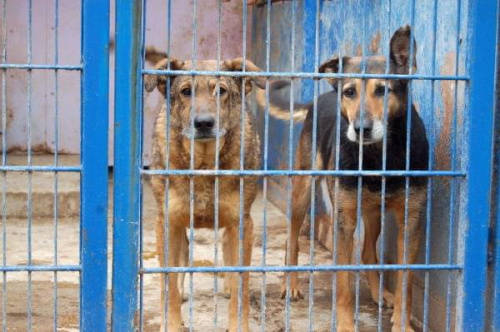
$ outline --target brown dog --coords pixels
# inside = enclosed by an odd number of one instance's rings
[[[159,112],[155,124],[151,168],[157,170],[188,170],[191,164],[191,142],[194,141],[194,170],[215,170],[215,155],[219,154],[219,169],[230,170],[240,170],[240,137],[244,130],[244,169],[258,169],[260,165],[260,144],[251,113],[245,110],[243,129],[241,125],[242,93],[249,93],[252,88],[251,80],[247,79],[243,88],[243,78],[225,76],[218,78],[214,76],[173,76],[170,80],[170,137],[167,142],[167,114],[165,105]],[[165,213],[168,213],[168,267],[185,265],[188,243],[185,230],[190,226],[190,176],[151,176],[151,183],[158,207],[158,214],[156,222],[157,250],[160,266],[165,266]],[[225,265],[238,265],[239,260],[240,178],[236,176],[221,176],[219,182],[219,227],[225,228],[223,245]],[[192,179],[194,186],[194,228],[214,228],[214,208],[215,176],[196,176]],[[253,222],[249,212],[257,192],[257,178],[248,176],[244,180],[243,242],[243,265],[250,266],[253,237]],[[178,284],[178,274],[172,273],[169,279],[168,317],[163,319],[162,330],[167,323],[168,331],[177,331],[182,327],[181,306],[181,291]],[[155,69],[161,69],[186,70],[192,69],[191,62],[178,60],[148,48],[147,57],[157,63]],[[228,279],[231,296],[229,314],[229,331],[238,331],[238,278],[234,276]],[[242,286],[243,292],[241,326],[242,331],[248,331],[249,300],[248,296],[249,274],[244,272]],[[242,71],[244,63],[247,71],[261,71],[251,62],[239,58],[221,62],[221,71]],[[168,80],[165,76],[145,75],[145,87],[149,92],[157,88],[165,97]],[[216,61],[197,61],[195,70],[216,71]],[[163,306],[165,290],[165,275],[162,275],[161,292]],[[262,88],[266,80],[254,77],[252,81]],[[216,137],[220,142],[216,152]],[[216,113],[219,103],[219,121]],[[168,179],[168,197],[165,191]],[[169,157],[167,161],[167,148]]]
[[[313,105],[295,104],[294,120],[305,121],[296,153],[295,169],[308,170],[312,168],[312,145],[317,145],[316,169],[335,170],[338,161],[339,170],[359,170],[359,156],[360,144],[363,148],[362,170],[383,170],[383,137],[387,135],[386,170],[406,170],[407,118],[411,113],[410,159],[409,170],[428,170],[428,145],[424,124],[414,107],[407,109],[408,80],[344,78],[329,80],[335,90],[319,96],[317,103],[317,140],[313,143]],[[405,224],[405,177],[387,177],[385,185],[386,197],[385,205],[386,211],[394,211],[399,228],[397,242],[397,264],[414,264],[418,250],[420,230],[420,216],[426,200],[426,179],[421,177],[409,178],[408,218]],[[353,236],[357,222],[358,198],[358,178],[345,176],[336,178],[329,176],[327,182],[332,205],[338,214],[337,253],[337,264],[350,264],[353,248]],[[363,176],[362,181],[361,204],[360,208],[365,230],[364,246],[361,260],[366,264],[378,264],[376,244],[381,228],[381,177]],[[298,265],[298,238],[300,229],[311,202],[311,177],[293,177],[291,232],[288,240],[291,255],[285,260],[288,265]],[[403,289],[403,271],[398,271],[396,294],[383,290],[383,300],[388,308],[394,304],[393,323],[392,331],[400,331],[401,324],[405,324],[406,331],[413,331],[410,324],[412,272],[407,273],[406,289]],[[390,47],[389,72],[393,74],[408,74],[413,63],[413,73],[417,66],[415,56],[410,62],[410,26],[399,28],[391,38]],[[337,331],[354,331],[349,272],[337,272]],[[270,113],[278,118],[290,120],[289,98],[283,98],[279,92],[289,82],[279,81],[272,84],[270,94]],[[385,74],[386,59],[381,56],[365,57],[366,73]],[[344,57],[342,61],[344,73],[362,73],[362,57]],[[368,270],[367,275],[373,300],[379,302],[379,272]],[[319,73],[338,73],[340,58],[334,58],[320,65]],[[297,273],[291,273],[290,297],[295,300],[303,297],[299,286]],[[341,118],[337,119],[337,104],[339,88]],[[384,121],[384,101],[387,92],[387,122]],[[340,138],[337,151],[337,125],[340,120]],[[265,106],[262,94],[258,94],[259,105]],[[402,302],[403,293],[407,293],[405,306]],[[402,323],[402,311],[404,307],[406,319]],[[416,54],[416,44],[413,40],[413,54]],[[405,232],[408,242],[406,249],[404,244]],[[408,253],[404,262],[403,249]],[[287,294],[284,286],[282,296]],[[337,162],[336,152],[340,153]]]

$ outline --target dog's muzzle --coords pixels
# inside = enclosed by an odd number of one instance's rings
[[[199,141],[203,142],[208,141],[214,140],[218,137],[223,137],[227,131],[224,129],[216,130],[215,125],[215,119],[212,115],[204,114],[200,114],[195,117],[193,124],[194,128],[187,128],[183,129],[182,133],[185,137]]]
[[[365,119],[364,121],[356,120],[350,123],[348,129],[347,136],[349,140],[356,143],[371,144],[375,143],[382,140],[384,132],[384,127],[381,121],[377,120],[374,121]],[[364,135],[361,142],[361,132]]]

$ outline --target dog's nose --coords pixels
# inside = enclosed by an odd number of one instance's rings
[[[361,131],[362,129],[363,131],[363,135],[367,137],[369,137],[371,134],[373,123],[370,119],[356,119],[353,124],[354,129],[357,135],[359,135]]]
[[[194,126],[196,130],[203,131],[208,131],[213,129],[215,124],[215,119],[213,116],[206,114],[200,114],[202,115],[197,115],[194,120]]]

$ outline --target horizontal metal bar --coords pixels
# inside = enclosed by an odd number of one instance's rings
[[[17,266],[0,266],[0,272],[55,272],[53,271],[62,272],[77,272],[81,271],[81,266],[77,265],[61,265],[53,266],[55,265],[50,266],[50,265],[45,266],[37,265],[39,266],[33,265],[19,265]]]
[[[164,176],[166,175],[171,176],[338,176],[342,176],[383,177],[400,177],[404,176],[413,177],[465,177],[467,173],[458,171],[386,171],[332,170],[203,170],[184,170],[174,169],[172,170],[141,170],[141,174]]]
[[[145,69],[141,71],[144,74],[163,75],[172,76],[186,75],[193,76],[219,76],[242,77],[257,77],[304,78],[316,79],[329,78],[370,78],[391,79],[432,80],[467,81],[471,78],[467,76],[439,75],[426,75],[414,74],[410,75],[390,74],[372,74],[350,73],[329,73],[297,72],[253,72],[231,71],[214,71],[192,70],[161,70]]]
[[[0,64],[0,69],[17,69],[40,70],[53,70],[57,69],[58,70],[80,71],[84,68],[83,67],[82,65],[60,65],[38,64],[16,64],[2,63],[4,64]]]
[[[52,166],[0,166],[0,172],[14,171],[15,172],[81,172],[82,167],[78,166],[56,166],[58,167]]]
[[[144,274],[161,273],[210,273],[233,272],[325,272],[348,271],[386,271],[409,270],[431,271],[434,270],[463,270],[462,265],[436,264],[429,265],[423,264],[416,264],[410,265],[406,264],[381,264],[379,265],[374,264],[370,265],[322,265],[312,266],[308,265],[296,266],[219,266],[183,267],[146,268],[141,269],[140,273]]]

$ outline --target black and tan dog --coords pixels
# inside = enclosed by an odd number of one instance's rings
[[[219,169],[240,170],[240,136],[244,130],[244,169],[258,169],[260,165],[259,140],[251,113],[244,112],[244,129],[241,125],[243,91],[247,94],[252,88],[252,80],[261,88],[265,83],[261,78],[247,79],[243,88],[243,79],[235,77],[195,76],[172,76],[170,91],[170,137],[167,141],[167,112],[165,104],[158,113],[154,128],[153,145],[151,168],[156,170],[171,169],[183,170],[190,169],[191,155],[191,142],[194,142],[194,170],[215,170],[215,155],[219,154]],[[166,176],[151,176],[151,185],[159,208],[156,222],[157,250],[160,266],[185,266],[188,245],[186,231],[190,224],[190,179],[186,176],[169,176],[168,196],[166,195]],[[219,226],[224,229],[224,265],[237,265],[239,256],[240,178],[224,176],[219,179]],[[214,228],[214,218],[215,176],[195,176],[194,180],[194,228]],[[249,212],[257,192],[257,178],[248,176],[244,180],[243,265],[250,266],[253,237],[253,222]],[[177,331],[182,327],[181,306],[182,288],[178,284],[178,274],[171,274],[169,280],[168,317],[163,319],[162,332],[166,323],[169,331]],[[155,69],[192,70],[191,62],[178,60],[148,47],[146,58],[156,64]],[[232,275],[228,280],[231,296],[229,314],[229,331],[238,331],[238,278]],[[248,295],[249,276],[247,272],[243,276],[243,292],[241,326],[242,331],[248,331],[249,300]],[[244,64],[247,71],[261,71],[251,62],[239,58],[221,62],[221,71],[241,71]],[[150,92],[157,88],[165,97],[168,79],[164,76],[148,75],[144,78],[146,90]],[[196,61],[195,70],[216,71],[216,61]],[[165,261],[165,213],[168,213],[168,262]],[[165,278],[162,274],[162,306],[164,302]],[[219,150],[216,152],[216,141],[219,137]],[[219,122],[217,118],[217,108],[219,108]],[[167,148],[169,156],[166,160]]]
[[[340,121],[339,170],[359,170],[359,146],[362,144],[362,170],[382,170],[383,138],[387,134],[387,170],[406,170],[407,115],[411,112],[410,170],[425,170],[428,166],[428,144],[424,125],[415,108],[407,109],[408,80],[343,78],[329,80],[335,90],[319,96],[317,103],[317,141],[312,142],[313,118],[313,106],[297,104],[293,116],[294,120],[305,121],[296,153],[295,169],[307,170],[312,168],[311,156],[312,145],[316,143],[318,153],[316,157],[318,169],[336,169],[336,122]],[[420,216],[426,199],[425,178],[411,178],[410,182],[407,225],[405,230],[405,177],[386,177],[386,210],[394,212],[399,228],[397,240],[397,263],[403,264],[404,235],[407,231],[406,264],[415,263],[419,244]],[[332,206],[336,206],[339,212],[337,242],[338,264],[349,264],[353,249],[353,239],[357,218],[357,197],[358,177],[338,177],[339,189],[335,190],[335,177],[326,177]],[[376,244],[381,228],[381,177],[362,177],[361,210],[365,230],[364,247],[362,251],[362,261],[366,264],[377,264]],[[291,234],[288,241],[291,255],[285,263],[297,266],[298,254],[298,237],[300,228],[310,205],[310,177],[293,177]],[[410,27],[406,26],[396,31],[390,42],[390,74],[410,74],[410,61],[413,65],[413,73],[416,69],[416,59],[410,60]],[[407,292],[405,331],[413,331],[410,324],[412,272],[408,272],[407,288],[403,290],[403,272],[398,270],[396,296],[384,289],[383,298],[387,307],[394,305],[393,331],[399,331],[402,323],[402,293]],[[354,331],[352,301],[349,272],[338,272],[337,314],[338,320],[337,331]],[[270,94],[270,113],[278,118],[290,120],[289,100],[281,97],[280,90],[290,83],[282,81],[272,83]],[[366,73],[383,74],[386,69],[386,59],[382,56],[365,57]],[[342,57],[343,73],[361,73],[363,65],[361,57]],[[367,271],[367,276],[374,301],[379,301],[379,274],[375,271]],[[340,58],[333,58],[322,64],[318,70],[322,73],[338,73]],[[291,273],[291,298],[296,299],[303,297],[298,282],[297,273]],[[341,100],[341,118],[337,119],[338,92]],[[387,124],[384,120],[384,103],[387,88]],[[264,105],[262,94],[258,94],[259,104]],[[417,51],[414,40],[413,55]]]

